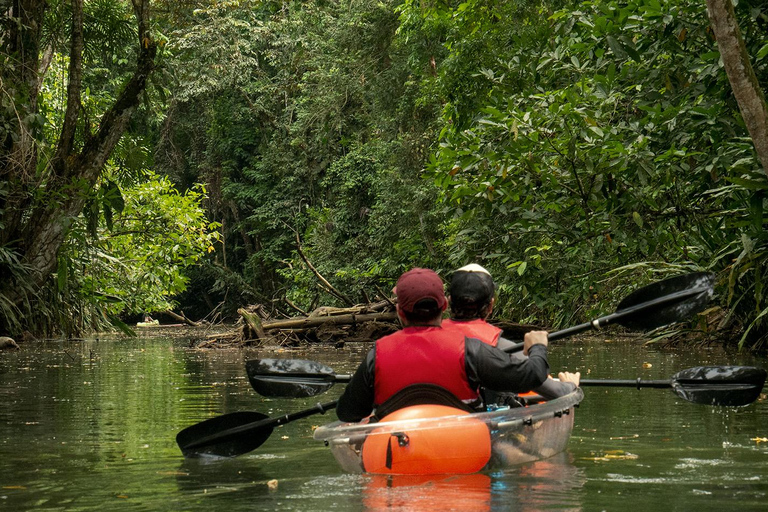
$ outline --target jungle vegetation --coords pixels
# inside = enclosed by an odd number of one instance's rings
[[[0,331],[73,334],[124,322],[131,315],[181,306],[190,318],[216,311],[230,319],[239,306],[260,302],[278,314],[365,301],[387,294],[399,273],[413,266],[432,267],[444,275],[471,261],[487,266],[499,285],[498,317],[559,327],[609,311],[628,290],[664,276],[695,269],[717,273],[719,314],[712,325],[736,334],[731,341],[749,349],[768,347],[768,307],[764,282],[768,253],[764,214],[768,181],[768,137],[764,91],[768,80],[768,8],[759,0],[689,0],[465,0],[310,0],[306,1],[232,0],[4,0],[0,5],[1,84],[0,111]],[[322,287],[307,261],[341,293]]]

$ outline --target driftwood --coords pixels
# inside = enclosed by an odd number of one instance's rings
[[[514,341],[522,341],[526,332],[534,330],[539,330],[543,327],[526,324],[518,324],[503,320],[496,321],[492,320],[488,322],[503,330],[502,336],[507,339]]]
[[[344,308],[332,307],[319,307],[307,314],[287,319],[270,319],[262,305],[253,305],[238,309],[242,324],[236,335],[242,343],[253,344],[295,345],[305,342],[327,342],[336,340],[337,345],[346,341],[372,341],[378,337],[395,331],[398,327],[397,316],[390,301],[384,300],[379,302]]]
[[[275,329],[297,329],[317,327],[324,325],[348,325],[365,322],[374,321],[395,321],[398,315],[394,312],[377,312],[379,313],[357,314],[340,314],[325,316],[320,316],[299,318],[262,323],[264,331]]]
[[[238,312],[251,330],[255,333],[258,338],[265,338],[266,336],[265,330],[263,326],[262,320],[256,312],[250,311],[244,308],[239,308]]]
[[[191,326],[198,327],[205,324],[203,322],[197,322],[189,319],[185,316],[182,310],[180,315],[172,311],[168,310],[163,312],[164,313],[178,321],[179,321]]]

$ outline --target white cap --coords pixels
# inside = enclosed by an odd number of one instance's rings
[[[484,273],[490,276],[490,273],[483,267],[477,264],[473,263],[465,266],[458,269],[457,272],[469,272]]]

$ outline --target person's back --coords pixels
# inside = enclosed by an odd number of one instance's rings
[[[463,333],[467,336],[476,338],[492,346],[502,349],[511,348],[517,344],[501,337],[502,330],[490,324],[486,320],[492,311],[495,300],[495,284],[489,272],[481,266],[476,264],[470,264],[455,271],[452,276],[449,291],[449,301],[451,318],[443,321],[444,328]],[[560,381],[549,378],[540,386],[532,390],[544,398],[550,399],[565,395],[579,385],[580,373],[561,372],[559,375]],[[524,359],[524,355],[517,353],[512,356]]]
[[[414,385],[436,385],[447,390],[458,399],[466,403],[476,401],[479,397],[480,386],[492,386],[498,390],[521,391],[540,385],[548,374],[545,333],[532,333],[526,336],[526,349],[531,357],[524,361],[513,360],[510,356],[477,339],[466,337],[462,332],[441,328],[442,314],[447,307],[442,281],[435,272],[425,269],[414,269],[401,276],[394,291],[398,297],[397,312],[405,328],[377,341],[355,373],[340,399],[336,409],[338,417],[344,421],[358,421],[371,413],[374,409],[402,391]]]
[[[452,318],[443,319],[441,326],[446,329],[454,329],[459,330],[464,333],[467,337],[477,338],[493,346],[497,346],[502,332],[502,330],[494,326],[483,319],[478,318],[467,320],[460,320]]]
[[[467,382],[463,359],[465,347],[463,337],[452,331],[445,330],[439,326],[408,326],[397,332],[378,340],[375,347],[375,369],[374,402],[379,405],[404,388],[412,385],[426,383],[441,386],[461,400],[470,402],[479,398],[476,390],[472,389]]]

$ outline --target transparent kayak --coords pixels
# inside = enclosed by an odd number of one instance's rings
[[[482,470],[507,467],[550,457],[565,450],[573,428],[574,408],[583,400],[583,391],[578,388],[571,393],[557,399],[524,407],[498,409],[491,411],[471,414],[454,408],[436,405],[417,405],[398,410],[379,422],[342,423],[337,421],[315,429],[314,439],[325,442],[344,471],[352,473],[401,474],[449,474],[472,473]]]

